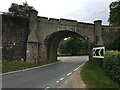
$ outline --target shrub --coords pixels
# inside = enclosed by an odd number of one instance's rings
[[[103,67],[105,71],[110,77],[112,79],[118,82],[119,84],[120,82],[120,52],[116,51],[107,51],[104,59],[103,66]]]

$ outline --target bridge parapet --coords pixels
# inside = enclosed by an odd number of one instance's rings
[[[80,22],[79,21],[77,26],[83,28],[89,28],[94,29],[94,27],[95,25],[91,23]]]
[[[62,17],[60,20],[60,24],[64,25],[68,25],[73,26],[77,25],[77,20],[64,19]]]
[[[102,25],[102,28],[105,30],[120,30],[120,26],[108,26]]]
[[[59,24],[60,21],[58,20],[60,19],[50,18],[49,17],[48,23],[57,24]]]
[[[38,22],[44,23],[48,22],[48,17],[42,17],[38,16]]]
[[[76,26],[84,28],[92,28],[93,29],[94,28],[94,24],[91,23],[79,22],[76,20],[66,19],[60,18],[62,19],[51,18],[38,16],[38,22],[41,23],[55,24],[57,24],[67,26]]]

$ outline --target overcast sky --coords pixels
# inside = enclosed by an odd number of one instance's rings
[[[26,2],[27,1],[27,3],[31,6],[32,6],[39,12],[38,14],[39,16],[43,16],[51,18],[63,18],[67,19],[78,20],[80,22],[84,22],[93,23],[93,21],[99,19],[103,21],[103,24],[108,24],[109,10],[109,5],[112,1],[116,1],[117,0],[0,0],[0,10],[1,12],[5,12],[9,10],[8,9],[13,2],[15,3],[22,4],[22,2]]]

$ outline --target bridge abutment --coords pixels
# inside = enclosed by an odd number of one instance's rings
[[[27,50],[26,54],[27,52],[26,56],[27,54],[26,58],[26,62],[37,64],[38,63],[37,59],[38,61],[38,48],[39,44],[36,42],[27,42]]]
[[[38,61],[40,65],[42,65],[48,63],[47,56],[47,45],[43,43],[40,43],[39,46],[39,51],[38,55],[39,55]]]
[[[28,29],[29,31],[27,43],[26,58],[26,62],[28,62],[36,64],[38,63],[39,55],[38,56],[39,51],[38,53],[39,44],[38,40],[36,36],[37,36],[37,16],[38,12],[34,10],[33,9],[30,13],[29,21],[29,25]]]
[[[103,44],[102,31],[102,21],[100,20],[96,20],[95,22],[94,20],[95,28],[95,40],[96,38],[95,42],[95,46],[103,46],[105,44]]]
[[[102,35],[102,21],[100,20],[96,20],[95,22],[94,20],[95,28],[95,37],[96,41],[95,39],[95,43],[94,47],[103,47],[104,45]],[[98,65],[102,67],[103,61],[103,59],[99,58],[95,58],[92,60],[98,64]]]

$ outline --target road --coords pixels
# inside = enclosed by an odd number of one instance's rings
[[[2,84],[3,88],[56,88],[61,86],[63,82],[65,82],[70,75],[83,63],[88,60],[88,56],[72,56],[74,57],[70,56],[72,57],[60,57],[61,62],[56,63],[54,64],[39,68],[26,71],[19,72],[11,74],[3,75],[2,76]]]

